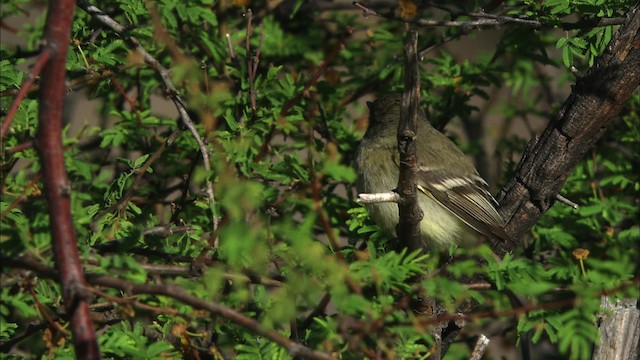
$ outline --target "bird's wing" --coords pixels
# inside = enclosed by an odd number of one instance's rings
[[[504,221],[495,208],[497,202],[489,192],[487,183],[480,177],[475,175],[469,176],[455,175],[446,170],[420,169],[418,188],[428,196],[433,198],[464,222],[477,231],[491,239],[500,239],[507,242],[511,242],[510,237],[504,232]]]

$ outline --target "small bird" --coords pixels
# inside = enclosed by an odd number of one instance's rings
[[[472,163],[461,150],[448,138],[430,125],[424,112],[420,110],[418,116],[417,136],[414,140],[419,171],[418,178],[418,202],[424,215],[420,223],[421,240],[425,246],[477,243],[481,235],[492,240],[507,245],[513,242],[504,231],[504,221],[495,208],[497,202],[489,192],[487,182],[479,176],[478,172]],[[399,155],[397,143],[397,134],[400,117],[401,101],[401,94],[387,94],[368,104],[370,109],[369,126],[357,150],[355,164],[356,171],[358,175],[357,188],[360,193],[384,193],[397,188],[399,173]],[[365,204],[372,218],[383,230],[395,234],[398,221],[398,204],[386,202]]]

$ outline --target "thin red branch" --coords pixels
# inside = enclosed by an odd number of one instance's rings
[[[45,47],[42,51],[36,62],[25,80],[21,86],[19,91],[13,101],[2,124],[2,127],[0,131],[0,139],[3,139],[8,132],[17,112],[22,101],[29,91],[36,78],[40,73],[52,54],[51,47]]]
[[[46,308],[40,301],[34,288],[33,289],[33,284],[25,284],[26,289],[31,296],[37,308],[40,313],[45,319],[47,323],[48,323],[66,339],[68,340],[69,333],[53,318],[51,316]]]
[[[20,195],[0,214],[0,221],[6,216],[32,193],[39,191],[35,185],[39,182],[42,177],[42,172],[39,172],[29,183],[24,190],[26,192]]]
[[[183,317],[187,319],[191,319],[191,316],[182,313],[175,309],[171,308],[166,308],[149,305],[136,301],[138,296],[127,297],[127,298],[116,296],[110,295],[94,287],[88,287],[87,290],[114,303],[129,305],[148,311],[150,311],[156,314],[164,314]]]
[[[9,148],[9,153],[13,154],[29,149],[33,147],[33,141],[28,141],[17,145],[10,149]]]
[[[118,91],[129,105],[131,109],[131,111],[135,114],[137,122],[142,128],[147,129],[147,128],[142,121],[141,116],[140,118],[140,113],[136,105],[136,101],[132,100],[128,95],[126,91],[122,86],[114,75],[114,76],[111,77],[111,80],[116,87]]]
[[[50,226],[55,263],[57,268],[67,315],[70,320],[76,357],[80,359],[99,359],[100,355],[85,289],[86,283],[78,252],[71,214],[70,194],[71,190],[64,163],[64,151],[62,142],[63,104],[65,93],[65,68],[75,1],[71,0],[55,0],[50,2],[45,29],[46,52],[49,58],[42,70],[39,100],[39,122],[36,138],[36,146],[40,154],[44,176],[44,186],[50,218]]]

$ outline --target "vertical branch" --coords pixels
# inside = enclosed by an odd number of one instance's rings
[[[400,118],[397,137],[400,156],[400,176],[397,190],[400,196],[399,207],[399,221],[397,229],[398,237],[404,247],[412,251],[425,248],[426,244],[422,243],[419,224],[424,215],[419,205],[417,184],[418,180],[418,163],[415,140],[417,134],[420,87],[420,83],[417,52],[417,31],[408,31],[404,45],[404,90],[402,96]],[[435,318],[445,311],[441,303],[431,296],[420,294],[419,300],[414,304],[418,313],[427,318]],[[434,338],[435,342],[431,350],[431,359],[440,360],[444,354],[442,332],[447,326],[447,322],[438,322],[429,331]]]
[[[75,4],[75,0],[55,0],[50,2],[45,31],[45,39],[50,56],[43,69],[39,98],[39,123],[36,138],[36,144],[40,154],[44,175],[44,185],[50,219],[50,228],[52,235],[55,262],[59,275],[66,311],[70,321],[76,355],[77,359],[96,359],[100,357],[85,290],[86,283],[78,253],[70,206],[70,194],[71,188],[64,165],[64,154],[62,140],[62,121],[65,90],[65,65]]]
[[[400,194],[399,209],[398,237],[409,250],[416,250],[423,246],[420,237],[419,224],[422,219],[423,215],[418,203],[417,194],[417,187],[418,165],[416,154],[415,138],[417,133],[417,117],[420,85],[417,55],[417,31],[409,31],[405,40],[404,49],[404,90],[402,98],[400,118],[397,137],[400,156],[400,173],[398,187],[398,193]]]

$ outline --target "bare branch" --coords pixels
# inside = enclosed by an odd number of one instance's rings
[[[228,33],[225,34],[227,44],[229,51],[229,53],[231,60],[235,60],[236,56],[231,42],[230,34]]]
[[[561,203],[571,207],[574,209],[578,209],[579,207],[579,205],[567,198],[559,194],[556,195],[556,200],[557,200]]]
[[[370,194],[368,193],[364,193],[358,194],[357,202],[363,204],[374,203],[391,202],[400,203],[400,195],[396,192],[388,192],[386,193],[374,193]]]
[[[478,339],[471,355],[468,360],[480,360],[484,354],[488,345],[489,345],[490,341],[484,334],[481,334]]]

